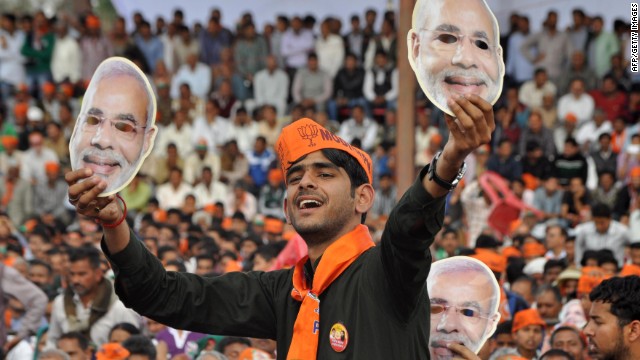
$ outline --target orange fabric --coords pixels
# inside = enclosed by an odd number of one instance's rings
[[[6,181],[5,184],[5,192],[1,200],[2,207],[6,207],[11,201],[13,196],[14,186],[15,185],[13,181]]]
[[[525,243],[522,247],[522,252],[524,257],[527,258],[544,256],[546,252],[546,248],[541,244],[537,242],[527,242],[529,243]]]
[[[626,264],[622,269],[619,275],[620,277],[624,277],[633,275],[640,276],[640,266],[632,264]]]
[[[227,231],[231,229],[232,225],[232,220],[230,217],[226,217],[222,220],[221,225],[222,229],[227,230]]]
[[[250,347],[242,351],[239,355],[238,360],[270,360],[271,356],[267,353],[261,350],[254,348]]]
[[[511,320],[511,316],[507,294],[502,285],[500,285],[500,302],[498,310],[501,315],[500,318],[499,323],[502,323]]]
[[[17,91],[22,92],[27,92],[29,90],[29,86],[25,83],[20,83],[17,87]]]
[[[60,86],[60,90],[68,97],[72,97],[74,92],[74,89],[72,85],[68,84],[63,84]]]
[[[565,119],[563,119],[567,122],[576,123],[578,119],[576,115],[574,113],[570,112],[565,115]]]
[[[294,332],[287,359],[316,359],[318,344],[318,337],[320,326],[320,301],[319,297],[327,287],[365,251],[374,246],[369,230],[365,225],[358,225],[355,229],[337,240],[326,249],[315,271],[312,287],[308,289],[304,274],[304,266],[308,259],[308,255],[301,259],[295,266],[293,277],[293,289],[290,295],[296,300],[302,302],[294,326]]]
[[[538,188],[539,184],[539,179],[537,178],[533,175],[529,173],[525,173],[523,174],[522,175],[522,179],[525,185],[525,188],[530,190],[534,190]]]
[[[611,141],[612,151],[617,154],[621,151],[624,145],[624,143],[626,139],[626,130],[623,130],[620,134],[615,131],[611,133]]]
[[[14,105],[14,113],[16,117],[26,117],[29,105],[27,103],[21,102]]]
[[[430,142],[432,142],[435,144],[439,145],[441,144],[443,140],[442,135],[441,135],[438,133],[434,133],[430,138]]]
[[[288,126],[284,127],[276,143],[275,148],[278,154],[283,174],[289,169],[294,162],[303,156],[322,149],[336,149],[344,151],[353,156],[360,164],[367,174],[370,183],[372,183],[372,163],[371,159],[367,153],[351,145],[336,135],[333,134],[319,124],[308,118],[304,118],[294,122]]]
[[[59,172],[60,166],[57,162],[53,161],[49,161],[45,163],[45,169],[46,173],[57,173]]]
[[[225,266],[224,272],[226,273],[233,272],[242,271],[242,266],[240,262],[238,261],[232,260],[228,260]]]
[[[525,309],[527,310],[522,310],[516,313],[514,317],[512,329],[512,334],[523,328],[530,325],[539,325],[546,328],[546,323],[542,319],[536,309]]]
[[[640,166],[634,166],[630,171],[630,177],[640,177]]]
[[[520,250],[515,247],[511,246],[507,247],[505,247],[502,251],[502,255],[508,259],[510,257],[522,257],[522,254]]]
[[[2,144],[4,148],[13,148],[17,146],[19,142],[19,140],[16,136],[10,135],[6,135],[2,136]]]
[[[578,282],[577,294],[588,294],[598,285],[604,280],[609,278],[612,276],[604,274],[604,273],[600,267],[582,267],[582,275]]]
[[[506,270],[507,264],[507,258],[504,256],[493,251],[489,249],[484,249],[480,248],[475,250],[476,254],[469,256],[481,261],[485,264],[494,272],[502,273]]]
[[[284,228],[284,224],[281,220],[277,219],[266,218],[264,222],[264,232],[274,234],[280,234],[283,232]]]
[[[167,213],[165,210],[159,209],[155,211],[154,210],[153,215],[154,221],[161,223],[164,223],[167,219]]]
[[[108,343],[104,344],[96,354],[96,360],[126,360],[130,356],[130,352],[126,349],[119,343]]]

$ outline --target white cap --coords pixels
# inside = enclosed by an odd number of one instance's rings
[[[524,267],[523,271],[525,275],[531,276],[535,274],[542,274],[544,271],[544,267],[547,261],[548,260],[542,257],[538,257],[540,258],[536,258],[531,261]]]
[[[29,107],[29,108],[27,112],[27,116],[28,120],[33,121],[42,121],[44,118],[44,113],[41,108],[34,106]]]

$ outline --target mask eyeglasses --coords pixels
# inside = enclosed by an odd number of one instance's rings
[[[117,135],[127,140],[133,140],[137,134],[138,129],[146,129],[146,126],[135,125],[134,120],[109,119],[105,116],[96,114],[89,114],[87,113],[82,116],[84,120],[83,125],[83,129],[86,131],[95,131],[106,121],[117,130]]]

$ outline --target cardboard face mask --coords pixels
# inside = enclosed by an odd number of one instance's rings
[[[463,94],[475,94],[492,104],[496,102],[502,90],[505,67],[502,56],[502,49],[499,43],[499,32],[497,20],[484,0],[418,0],[415,5],[413,14],[412,27],[407,36],[409,62],[414,71],[422,89],[432,103],[449,115],[454,116],[446,102]]]
[[[107,180],[108,187],[99,196],[109,196],[123,189],[134,177],[152,148],[157,131],[155,124],[156,104],[154,93],[144,73],[131,61],[118,57],[112,57],[102,62],[96,70],[86,91],[69,146],[72,169],[91,168],[95,174]]]
[[[457,256],[434,262],[428,275],[427,286],[431,304],[429,348],[432,360],[451,359],[456,355],[446,347],[449,343],[454,343],[462,344],[476,354],[495,330],[499,320],[500,291],[498,283],[492,271],[482,262],[473,258],[465,256]]]

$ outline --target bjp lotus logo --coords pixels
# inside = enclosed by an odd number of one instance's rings
[[[302,139],[309,140],[310,142],[308,146],[313,147],[317,145],[313,141],[313,139],[318,136],[318,129],[316,125],[308,124],[309,125],[302,126],[297,128],[298,132]]]

